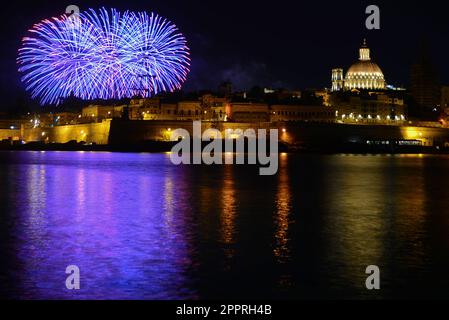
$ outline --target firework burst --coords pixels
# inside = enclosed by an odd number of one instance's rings
[[[58,104],[63,99],[72,95],[84,99],[118,99],[138,96],[149,97],[159,93],[180,89],[189,71],[189,52],[185,38],[171,22],[153,13],[136,12],[128,12],[121,13],[114,9],[108,10],[103,8],[98,11],[91,9],[74,18],[65,16],[45,20],[35,25],[30,31],[30,36],[24,38],[18,57],[19,71],[28,91],[43,104]]]

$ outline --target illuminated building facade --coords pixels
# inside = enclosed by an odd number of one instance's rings
[[[87,120],[96,121],[100,121],[106,119],[111,119],[115,117],[120,117],[123,111],[124,106],[110,106],[94,105],[90,105],[83,108],[80,121],[85,123]]]
[[[404,124],[407,119],[407,107],[404,102],[404,90],[386,85],[385,77],[380,67],[371,60],[371,53],[365,39],[359,51],[359,60],[350,67],[343,79],[343,69],[332,69],[332,88],[329,101],[326,105],[331,106],[336,109],[336,114],[337,122],[342,123],[377,124],[400,125]]]
[[[371,92],[367,94],[333,95],[331,101],[333,106],[337,111],[337,121],[340,123],[378,124],[401,125],[407,120],[407,107],[401,97],[387,94]]]
[[[231,103],[231,110],[230,119],[235,122],[247,122],[252,123],[269,122],[270,118],[269,114],[270,110],[269,105],[264,103],[248,103]]]
[[[271,113],[270,122],[311,122],[330,123],[335,122],[336,118],[336,112],[334,108],[330,107],[316,106],[294,105],[272,105],[270,109]]]
[[[382,90],[386,88],[386,84],[383,72],[378,65],[371,60],[370,52],[365,39],[363,44],[359,51],[359,60],[350,67],[343,81],[343,69],[332,69],[332,91],[351,90],[355,89],[362,90]]]
[[[332,91],[339,91],[344,89],[344,73],[343,69],[339,68],[337,69],[333,69],[332,72]]]

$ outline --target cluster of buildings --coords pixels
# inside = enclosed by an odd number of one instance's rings
[[[359,60],[354,63],[345,75],[342,68],[332,69],[332,82],[331,89],[311,90],[307,92],[319,100],[320,104],[310,104],[302,100],[301,92],[278,91],[266,89],[262,92],[265,97],[271,97],[275,95],[277,99],[266,99],[259,97],[255,99],[246,93],[233,94],[229,83],[220,87],[220,95],[205,94],[193,99],[168,102],[159,97],[148,99],[132,99],[129,105],[117,106],[104,106],[92,105],[84,108],[81,115],[58,115],[68,123],[90,120],[95,121],[113,118],[126,118],[132,120],[190,121],[194,120],[243,123],[254,122],[258,123],[265,122],[336,122],[340,123],[402,125],[407,121],[407,106],[404,99],[405,90],[388,86],[381,68],[371,60],[371,53],[365,40],[359,51]]]
[[[332,70],[332,84],[329,104],[336,108],[336,121],[343,123],[391,124],[402,125],[407,119],[407,107],[404,101],[405,89],[388,86],[381,68],[371,59],[371,53],[365,39],[359,51],[359,59],[355,63],[351,65],[346,74],[342,68],[337,68]]]
[[[228,82],[221,85],[217,93],[206,93],[193,96],[169,95],[143,99],[135,98],[122,105],[88,105],[81,110],[33,114],[29,113],[25,117],[14,119],[0,117],[0,127],[5,133],[32,128],[51,128],[61,126],[99,123],[113,119],[120,119],[138,121],[201,121],[213,123],[235,123],[279,125],[304,122],[352,124],[361,125],[388,125],[393,126],[416,125],[439,127],[449,126],[449,87],[439,87],[427,58],[423,58],[412,67],[411,90],[397,88],[387,84],[383,71],[371,58],[371,52],[365,40],[359,50],[359,59],[349,67],[346,73],[343,68],[336,68],[332,70],[330,89],[294,91],[263,89],[237,93],[232,92],[232,84]],[[424,122],[411,113],[409,107],[410,101],[431,113],[441,111],[440,121]]]
[[[212,94],[203,94],[196,98],[184,99],[177,101],[166,100],[161,97],[142,99],[132,99],[128,105],[88,105],[79,112],[60,112],[35,115],[30,113],[24,123],[27,127],[34,126],[49,126],[82,124],[102,121],[112,119],[122,119],[138,121],[192,121],[221,122],[254,123],[297,122],[334,122],[336,118],[336,111],[332,106],[317,105],[270,103],[244,97],[226,96],[220,96]]]

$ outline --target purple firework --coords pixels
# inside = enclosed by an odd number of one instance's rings
[[[58,104],[63,99],[72,95],[84,99],[114,99],[129,98],[137,95],[149,97],[159,93],[180,89],[188,74],[190,64],[189,51],[185,38],[171,22],[153,13],[141,12],[137,13],[128,11],[121,13],[114,9],[108,10],[104,8],[97,11],[91,9],[76,16],[47,19],[33,26],[29,37],[25,37],[18,57],[19,71],[22,75],[22,80],[34,98],[38,98],[42,104]]]

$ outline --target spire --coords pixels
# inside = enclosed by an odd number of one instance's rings
[[[370,49],[368,48],[366,38],[365,40],[364,38],[363,43],[359,51],[360,55],[359,56],[359,60],[363,61],[367,61],[371,60],[370,57]]]
[[[362,48],[368,48],[366,38],[364,38],[363,41]]]

